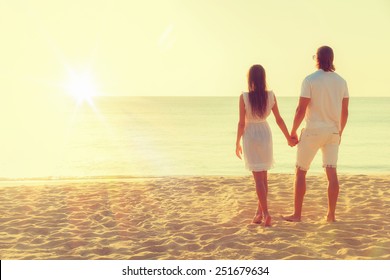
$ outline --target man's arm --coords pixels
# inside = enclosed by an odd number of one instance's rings
[[[305,116],[307,107],[309,104],[311,99],[310,98],[300,97],[298,106],[297,107],[295,115],[291,132],[291,137],[297,140],[298,140],[297,131],[303,120]]]
[[[340,131],[340,136],[341,136],[345,127],[347,123],[348,117],[349,98],[343,98],[342,103],[341,119],[340,122],[341,126]]]

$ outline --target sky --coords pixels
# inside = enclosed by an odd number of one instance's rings
[[[303,78],[315,70],[315,64],[311,57],[319,46],[328,45],[334,49],[336,71],[347,80],[351,96],[390,96],[388,66],[390,62],[390,0],[329,0],[325,1],[251,0],[166,0],[162,1],[116,0],[109,1],[97,0],[12,0],[0,0],[0,31],[1,37],[0,60],[0,91],[2,96],[31,99],[38,96],[71,95],[75,97],[85,94],[92,95],[118,95],[141,96],[157,95],[180,96],[237,96],[247,88],[246,74],[252,64],[261,64],[266,68],[268,86],[279,96],[298,96]]]

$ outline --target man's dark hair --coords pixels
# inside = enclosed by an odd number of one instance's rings
[[[327,46],[321,46],[317,51],[317,67],[327,72],[331,72],[335,71],[335,68],[333,64],[334,54],[332,48],[331,48]]]

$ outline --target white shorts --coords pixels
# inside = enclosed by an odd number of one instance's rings
[[[317,128],[313,129],[303,129],[300,138],[297,148],[297,158],[296,167],[304,171],[308,171],[313,160],[319,149],[321,149],[322,153],[323,165],[324,168],[328,167],[337,168],[338,153],[340,140],[340,136],[337,128]]]

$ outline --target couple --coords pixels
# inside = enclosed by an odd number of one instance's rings
[[[300,222],[304,196],[306,191],[306,173],[318,150],[322,149],[323,165],[325,169],[328,181],[328,207],[327,222],[334,222],[336,205],[339,191],[339,186],[336,169],[339,145],[341,141],[341,136],[347,122],[349,95],[346,81],[336,73],[333,63],[334,54],[332,49],[326,45],[318,49],[314,57],[318,70],[305,78],[302,84],[301,92],[293,123],[292,129],[290,134],[279,112],[275,95],[272,91],[267,91],[265,71],[261,65],[255,65],[250,68],[248,75],[248,92],[243,93],[240,97],[239,106],[239,119],[236,146],[236,154],[240,159],[243,152],[246,166],[253,173],[258,201],[258,207],[252,222],[260,224],[264,220],[264,226],[271,226],[271,217],[268,211],[267,200],[268,187],[267,172],[271,167],[273,162],[273,156],[272,135],[266,119],[272,111],[277,123],[287,140],[288,144],[292,147],[298,144],[297,149],[294,206],[294,211],[292,215],[283,217],[286,221],[295,222]],[[306,125],[298,140],[297,131],[305,117]],[[241,145],[241,136],[243,140],[243,149]]]

